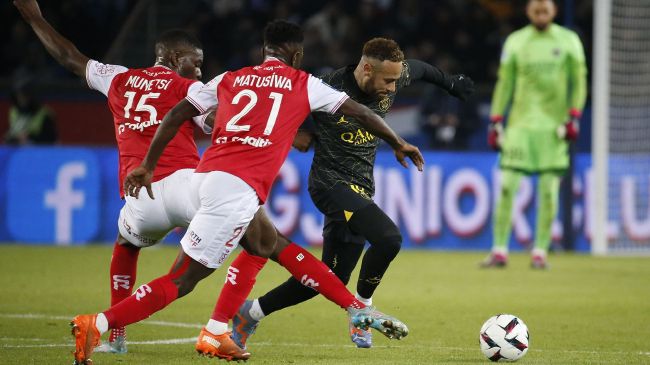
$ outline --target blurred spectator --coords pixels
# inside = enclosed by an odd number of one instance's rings
[[[11,96],[12,105],[9,110],[9,129],[5,136],[5,143],[15,145],[42,144],[54,144],[57,140],[57,132],[53,113],[45,106],[41,104],[35,94],[33,82],[29,81],[24,81],[19,83],[15,86]]]
[[[449,95],[442,89],[428,85],[422,94],[420,102],[419,124],[424,134],[428,137],[429,143],[428,147],[435,149],[458,150],[467,149],[468,140],[471,136],[480,126],[477,106],[473,98],[463,102]],[[449,74],[449,58],[443,57],[437,65],[443,72]]]

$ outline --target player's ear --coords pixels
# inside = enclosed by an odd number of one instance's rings
[[[174,69],[178,70],[179,69],[180,61],[180,52],[176,51],[172,51],[169,56],[169,60]]]
[[[292,67],[298,69],[300,68],[302,62],[303,56],[304,55],[302,50],[298,50],[293,54],[292,61]]]
[[[364,62],[363,67],[363,69],[364,75],[369,77],[372,76],[373,68],[373,66],[368,62]]]

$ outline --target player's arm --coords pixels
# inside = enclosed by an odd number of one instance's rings
[[[409,75],[411,80],[421,80],[435,85],[445,90],[450,94],[462,100],[464,100],[474,92],[474,83],[472,79],[462,74],[452,75],[447,75],[435,66],[419,60],[413,59],[407,59],[405,62],[407,63]]]
[[[573,32],[569,32],[568,46],[569,50],[567,63],[570,87],[569,104],[570,107],[567,122],[557,130],[558,137],[572,141],[578,140],[579,132],[579,123],[586,99],[587,89],[587,84],[586,77],[587,71],[585,57],[583,47],[578,35]]]
[[[14,0],[13,2],[25,20],[32,28],[48,52],[57,62],[70,71],[81,77],[85,77],[86,68],[89,58],[80,52],[73,44],[54,29],[43,17],[38,4],[35,0]]]
[[[337,112],[354,118],[361,123],[364,128],[371,133],[387,142],[393,148],[396,158],[404,167],[408,167],[408,163],[405,161],[405,157],[411,159],[419,171],[423,171],[424,160],[422,155],[417,147],[408,143],[395,133],[381,117],[367,107],[349,98],[340,106]]]
[[[488,145],[495,150],[500,150],[503,128],[502,124],[505,112],[513,96],[516,74],[515,69],[516,61],[513,46],[513,38],[509,36],[505,43],[502,51],[500,64],[498,72],[498,77],[492,98],[490,116],[490,122],[488,134]]]
[[[152,199],[154,199],[153,193],[151,187],[151,182],[156,165],[165,148],[174,137],[184,122],[202,113],[191,103],[187,99],[183,99],[165,115],[162,122],[156,132],[149,147],[148,151],[141,165],[129,173],[124,182],[124,189],[126,194],[137,198],[140,190],[144,186]]]

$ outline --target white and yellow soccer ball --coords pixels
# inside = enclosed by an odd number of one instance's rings
[[[508,314],[499,314],[488,319],[483,325],[480,330],[479,337],[480,348],[484,355],[491,361],[501,361],[510,362],[515,361],[521,358],[527,353],[529,346],[530,338],[528,329],[524,322],[516,316]]]

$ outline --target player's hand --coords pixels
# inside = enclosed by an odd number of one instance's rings
[[[407,168],[408,164],[404,157],[408,157],[415,165],[419,171],[423,171],[424,159],[419,149],[415,146],[405,142],[398,147],[394,149],[394,151],[396,158],[400,163],[403,167]]]
[[[134,197],[137,199],[141,188],[144,186],[146,189],[148,194],[151,199],[155,199],[153,193],[151,186],[151,182],[153,177],[153,171],[151,171],[142,166],[139,166],[129,173],[125,179],[124,184],[124,191],[126,195]]]
[[[298,130],[293,142],[292,146],[301,152],[307,152],[312,144],[314,138],[312,133],[304,130]]]
[[[569,120],[565,123],[557,128],[556,132],[560,139],[565,139],[569,141],[577,141],[579,134],[579,122],[581,114],[578,110],[572,109],[569,114]]]
[[[503,127],[502,123],[503,117],[501,116],[492,116],[488,130],[488,136],[487,143],[492,149],[496,151],[500,151],[503,137]]]
[[[21,14],[24,19],[28,22],[40,18],[42,18],[42,14],[39,7],[38,3],[34,0],[14,0],[13,3]]]
[[[448,91],[452,96],[456,97],[461,100],[466,101],[467,97],[474,93],[475,88],[473,80],[467,76],[461,74],[453,75],[450,77],[451,85],[450,89]]]

